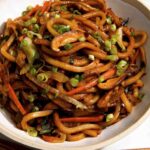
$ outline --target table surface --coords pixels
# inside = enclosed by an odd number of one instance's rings
[[[144,123],[140,126],[127,136],[121,139],[113,144],[108,146],[102,149],[105,150],[114,150],[127,149],[144,148],[150,148],[150,117],[146,119]],[[142,1],[146,6],[150,8],[150,0],[140,0],[138,1]],[[8,139],[7,138],[0,134],[0,139],[8,141]],[[1,146],[0,144],[0,148],[1,150]],[[14,147],[14,149],[18,149],[16,148]]]

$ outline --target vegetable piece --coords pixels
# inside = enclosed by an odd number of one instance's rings
[[[49,78],[49,77],[47,73],[41,73],[37,75],[37,80],[40,82],[47,82]]]
[[[99,116],[89,117],[78,117],[66,118],[62,118],[60,119],[62,123],[63,122],[78,122],[82,123],[91,122],[99,122],[103,120],[104,116],[102,115],[97,115]]]
[[[64,45],[65,50],[71,49],[73,47],[72,44],[69,43]]]
[[[112,24],[112,19],[109,15],[106,19],[107,24]]]
[[[25,27],[29,27],[29,26],[36,23],[37,22],[37,18],[35,17],[31,18],[31,19],[26,21],[25,23],[24,21],[24,25]]]
[[[89,60],[95,61],[93,60],[95,60],[95,56],[94,55],[90,55],[90,53],[88,56]]]
[[[55,19],[60,18],[60,14],[55,14],[54,18],[57,18]]]
[[[68,25],[53,25],[53,27],[58,33],[62,34],[66,32],[70,31],[70,26]]]
[[[35,106],[34,106],[32,110],[32,112],[38,112],[39,111],[39,107]]]
[[[67,11],[67,5],[61,5],[60,7],[61,11]]]
[[[33,137],[37,137],[38,135],[38,133],[36,129],[32,127],[31,127],[27,129],[27,133],[31,136]]]
[[[33,27],[33,32],[37,33],[38,31],[39,33],[40,28],[41,27],[37,24],[36,23]]]
[[[34,8],[32,7],[34,6],[28,5],[30,6],[27,6],[26,10],[29,11]]]
[[[28,99],[31,103],[34,102],[35,98],[35,96],[31,94],[32,95],[28,95]]]
[[[112,45],[110,40],[106,40],[104,44],[105,44],[105,48],[108,52],[109,50],[110,52],[111,48]]]
[[[27,34],[28,37],[32,39],[34,37],[32,36],[36,36],[38,39],[42,39],[42,35],[34,32],[32,31],[28,31]]]
[[[23,115],[27,114],[26,113],[26,111],[23,107],[16,95],[15,92],[12,87],[8,82],[6,85],[6,88],[7,86],[9,96],[11,100],[15,103],[17,107],[20,111],[22,114]]]
[[[113,88],[122,82],[126,76],[126,74],[124,74],[120,76],[119,77],[110,79],[103,83],[99,83],[98,86],[99,88],[104,90],[108,90]]]
[[[98,83],[101,83],[108,79],[113,77],[114,74],[115,76],[116,70],[117,69],[113,68],[104,73],[100,76],[98,81],[100,82]]]
[[[53,66],[52,68],[52,72],[56,72],[54,73],[58,72],[58,68]]]
[[[112,47],[110,51],[111,54],[113,55],[117,55],[118,52],[116,46],[114,45],[112,45]]]
[[[79,125],[80,126],[70,128],[63,125],[59,117],[58,113],[54,113],[54,120],[55,124],[58,128],[58,129],[64,133],[69,134],[77,133],[78,132],[89,129],[100,129],[100,126],[95,124],[88,124],[90,123]]]
[[[76,108],[85,109],[87,109],[87,106],[75,99],[59,92],[59,90],[57,90],[57,89],[50,86],[44,83],[42,83],[38,82],[36,78],[28,73],[27,72],[26,76],[28,79],[37,85],[45,90],[46,90],[47,94],[49,92],[53,94],[57,94],[59,98],[60,98],[66,101],[67,102],[68,102],[76,106]]]
[[[92,81],[83,86],[79,87],[68,92],[67,91],[67,95],[73,95],[79,93],[88,89],[96,85],[98,81],[97,79],[96,79]]]
[[[118,45],[119,45],[122,50],[123,51],[127,50],[126,49],[123,43],[123,31],[121,26],[120,28],[118,28],[116,32],[117,40]]]
[[[114,115],[112,114],[108,114],[106,117],[106,122],[107,122],[111,121],[114,117]]]
[[[79,38],[80,43],[81,42],[85,42],[86,40],[87,39],[83,36]]]
[[[102,76],[101,75],[98,79],[98,83],[101,83],[105,81],[104,77]]]
[[[116,75],[117,74],[119,76],[123,74],[126,70],[128,68],[128,64],[127,61],[123,60],[120,60],[118,64],[116,65],[117,71]]]
[[[100,43],[103,43],[102,37],[101,37],[100,33],[97,32],[91,35],[96,39],[98,39],[96,40]]]
[[[118,55],[108,55],[107,54],[106,59],[112,61],[117,61],[119,59]]]
[[[35,75],[37,74],[37,71],[33,66],[30,70],[30,74]]]
[[[27,34],[28,30],[27,28],[23,28],[22,32],[21,33],[23,34]]]
[[[72,87],[77,87],[77,86],[79,82],[79,80],[75,78],[71,78],[70,81],[70,85],[71,83]]]
[[[117,28],[115,24],[112,24],[110,27],[110,29],[114,32],[115,32]]]
[[[27,37],[23,39],[20,45],[20,46],[26,55],[28,60],[29,64],[33,64],[34,60],[38,58],[39,58],[39,54],[34,44],[33,44],[31,39]]]

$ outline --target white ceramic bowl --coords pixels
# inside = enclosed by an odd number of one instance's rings
[[[58,150],[80,150],[84,148],[87,150],[94,150],[108,145],[118,140],[124,136],[128,134],[134,129],[144,122],[145,118],[150,115],[150,99],[149,101],[150,93],[150,53],[149,49],[150,45],[150,38],[149,38],[147,43],[145,47],[147,51],[148,64],[147,69],[147,75],[144,79],[145,85],[143,91],[147,94],[142,101],[134,110],[129,116],[116,124],[104,130],[101,135],[95,138],[87,138],[82,140],[78,142],[67,142],[60,144],[55,144],[47,143],[38,138],[31,137],[25,132],[17,129],[9,118],[9,114],[2,109],[0,109],[0,132],[13,140],[18,142],[32,147],[47,150],[45,149]],[[149,36],[150,37],[150,8],[148,8],[142,4],[142,0],[115,0],[107,0],[108,5],[113,8],[117,15],[125,18],[130,17],[130,21],[129,25],[134,27],[137,29],[141,29],[147,31]],[[14,18],[18,16],[21,12],[23,10],[30,4],[42,3],[42,0],[6,0],[4,1],[0,1],[0,9],[1,7],[0,16],[0,24],[4,22],[8,18]],[[133,6],[126,3],[127,2],[131,3]]]

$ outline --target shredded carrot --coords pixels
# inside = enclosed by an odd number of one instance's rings
[[[51,2],[47,1],[45,1],[41,11],[41,14],[45,14],[43,13],[47,11],[50,9]]]
[[[6,85],[7,89],[8,87],[9,96],[14,103],[15,103],[17,107],[20,111],[22,114],[23,115],[27,114],[26,113],[26,110],[25,110],[20,102],[17,97],[14,90],[13,90],[12,86],[8,83]]]
[[[78,117],[64,118],[59,119],[63,122],[83,122],[81,123],[85,122],[83,123],[88,122],[98,122],[103,121],[101,120],[105,117],[102,115],[98,115],[100,116],[88,117]]]
[[[114,74],[115,76],[116,70],[115,68],[114,68],[111,69],[101,75],[101,77],[105,80],[110,79]]]
[[[98,81],[98,79],[96,79],[92,81],[83,86],[76,88],[68,92],[67,91],[67,95],[71,95],[70,96],[81,92],[90,88],[96,85]]]

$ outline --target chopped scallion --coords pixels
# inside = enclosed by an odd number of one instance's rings
[[[39,107],[35,106],[34,106],[32,110],[32,112],[36,112],[39,111]]]
[[[79,38],[80,43],[81,42],[85,42],[86,40],[87,39],[83,36]]]
[[[89,60],[95,61],[93,60],[95,60],[95,56],[93,55],[88,55]]]
[[[57,18],[55,19],[60,18],[60,14],[55,14],[54,18]]]
[[[98,82],[101,83],[105,81],[104,77],[102,76],[101,75],[98,79]]]
[[[112,20],[110,16],[109,15],[106,19],[107,24],[112,24]]]
[[[35,100],[35,96],[34,95],[30,95],[29,94],[28,99],[31,103]]]
[[[30,74],[34,75],[33,76],[37,74],[37,71],[33,66],[30,70]]]
[[[67,5],[61,5],[60,7],[61,11],[67,11]]]
[[[112,45],[110,40],[106,40],[104,44],[105,44],[105,48],[108,52],[109,50],[110,52],[111,48]]]
[[[71,49],[73,47],[72,44],[68,43],[69,44],[64,45],[65,50]]]
[[[49,76],[45,73],[41,73],[37,75],[37,80],[40,82],[47,82],[49,78]]]
[[[62,34],[66,32],[70,31],[70,26],[68,25],[54,25],[53,28],[61,34]]]
[[[27,6],[26,10],[29,11],[34,7],[30,5],[28,6]]]
[[[25,28],[22,30],[22,34],[27,34],[28,30],[29,29]]]
[[[116,55],[118,53],[117,48],[115,45],[112,45],[112,47],[110,51],[110,52],[112,55]]]
[[[117,28],[115,24],[112,24],[111,27],[110,27],[113,32],[116,31]]]
[[[114,115],[112,114],[108,114],[106,117],[106,122],[107,122],[111,121],[114,117]]]
[[[56,72],[54,73],[58,72],[58,68],[56,67],[52,67],[52,72]]]
[[[39,33],[40,28],[41,27],[37,24],[36,23],[33,27],[33,31],[37,33],[38,31]]]
[[[109,55],[105,58],[107,58],[107,60],[113,61],[117,61],[119,59],[117,55]]]
[[[33,137],[37,137],[38,135],[38,133],[36,129],[31,127],[27,129],[27,133],[31,136]]]
[[[73,87],[77,87],[77,86],[79,82],[79,80],[75,78],[71,78],[70,83],[72,86]]]

